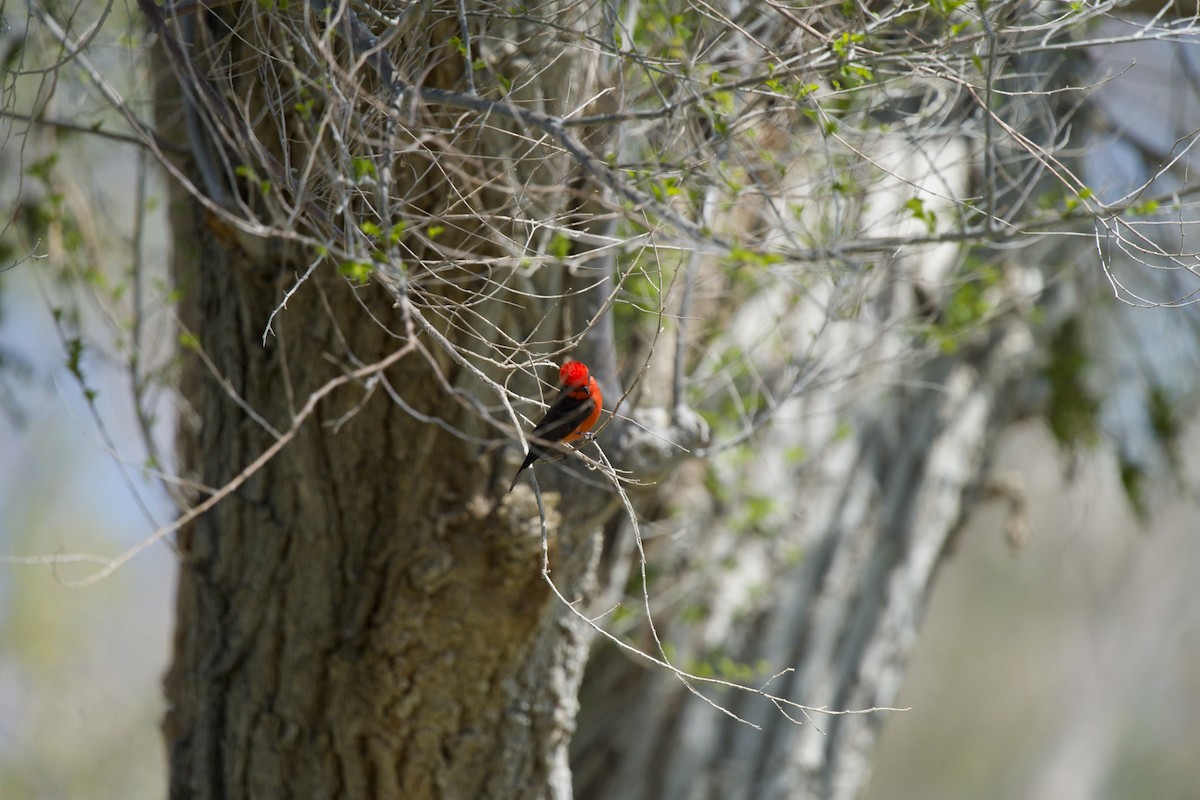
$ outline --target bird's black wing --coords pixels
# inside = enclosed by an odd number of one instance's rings
[[[531,465],[555,443],[563,440],[585,419],[592,413],[595,407],[595,399],[590,396],[582,400],[572,394],[580,389],[564,388],[548,409],[544,417],[534,429],[530,437],[528,454],[509,487],[510,493],[523,471]]]
[[[552,443],[561,441],[592,413],[595,407],[595,400],[590,395],[582,400],[573,395],[580,388],[565,388],[551,405],[545,415],[532,432],[532,438],[543,443]],[[585,386],[581,391],[587,391]]]

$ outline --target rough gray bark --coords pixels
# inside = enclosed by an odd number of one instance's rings
[[[795,471],[796,492],[804,498],[800,520],[767,543],[723,528],[685,535],[681,546],[665,543],[651,550],[652,561],[667,573],[690,576],[686,598],[660,610],[658,631],[679,650],[681,663],[717,652],[755,669],[751,684],[763,684],[778,670],[795,669],[770,681],[770,691],[801,704],[840,710],[893,706],[918,634],[918,628],[937,567],[979,491],[996,435],[1015,410],[1009,394],[1029,372],[1033,341],[1025,324],[1015,318],[987,341],[953,359],[937,359],[912,378],[912,388],[895,388],[863,410],[862,426],[851,439],[820,455],[821,466]],[[721,692],[712,695],[761,731],[698,703],[671,674],[650,672],[612,649],[601,649],[589,664],[577,737],[573,745],[578,796],[591,799],[631,797],[681,798],[856,797],[866,788],[875,739],[889,712],[836,716],[790,710],[793,722],[760,697]],[[709,602],[723,610],[692,626],[679,612],[689,602]],[[762,592],[730,595],[728,585],[750,581]]]
[[[854,436],[842,442],[831,441],[821,418],[790,432],[782,426],[755,447],[756,461],[768,462],[788,477],[764,486],[797,516],[769,539],[729,528],[709,497],[692,490],[674,498],[682,520],[663,520],[667,532],[650,545],[650,562],[668,578],[655,583],[651,592],[660,636],[678,651],[677,664],[722,663],[744,670],[738,679],[804,705],[853,710],[893,705],[913,646],[925,601],[945,548],[976,496],[995,435],[1015,410],[1009,399],[1013,386],[1028,373],[1033,342],[1024,323],[1015,318],[988,340],[953,358],[936,358],[920,371],[905,373],[907,387],[883,391],[857,408]],[[710,694],[747,722],[734,720],[695,700],[670,673],[649,671],[617,650],[602,647],[589,664],[573,758],[580,797],[747,798],[784,796],[855,797],[865,788],[875,736],[887,713],[831,717],[788,710],[798,725],[762,698],[723,691]],[[788,467],[782,453],[801,442],[810,446],[824,438],[826,443],[801,465]],[[752,467],[749,482],[778,480],[759,473]],[[701,623],[688,609],[705,608]]]
[[[487,472],[462,468],[476,462],[470,447],[404,414],[379,391],[336,431],[330,425],[364,401],[365,389],[352,384],[331,396],[275,460],[179,538],[182,557],[174,663],[166,684],[173,797],[265,797],[294,793],[367,797],[454,797],[569,796],[564,759],[585,643],[540,577],[541,543],[536,510],[527,496],[503,506],[485,500]],[[270,306],[253,264],[208,248],[194,291],[201,346],[243,399],[278,427],[287,427],[292,405],[339,371],[325,356],[371,358],[396,345],[381,326],[341,326],[358,302],[339,278],[295,296],[272,344],[259,348],[255,334]],[[220,487],[272,441],[266,432],[247,421],[212,375],[194,375],[198,429],[186,452],[203,484]],[[597,543],[589,531],[562,530],[551,507],[552,555],[556,580],[575,592],[586,592]],[[432,376],[403,362],[384,376],[413,398]],[[377,317],[387,320],[388,303],[374,302]]]
[[[502,495],[511,466],[478,446],[489,433],[472,407],[447,394],[447,385],[480,396],[479,381],[455,361],[414,349],[381,374],[341,385],[323,399],[287,445],[240,489],[182,532],[175,651],[166,686],[170,710],[165,723],[172,797],[568,798],[571,792],[566,756],[586,647],[579,623],[543,581],[540,512],[527,490]],[[262,341],[271,314],[312,257],[297,246],[228,225],[174,185],[175,278],[183,293],[181,315],[209,363],[185,351],[181,386],[192,412],[180,427],[181,463],[202,486],[220,488],[275,441],[275,434],[248,417],[248,407],[277,432],[287,432],[309,396],[331,380],[413,345],[409,320],[392,295],[375,285],[356,287],[329,267],[318,270],[291,296]],[[248,130],[231,122],[241,110],[220,98],[271,99],[271,88],[255,82],[272,63],[238,41],[282,40],[284,23],[302,27],[313,18],[245,5],[220,18],[208,11],[197,21],[169,21],[158,33],[188,44],[167,50],[159,103],[163,131],[192,146],[192,159],[181,163],[219,206],[270,217],[272,194],[256,200],[253,185],[212,186],[246,158]],[[457,222],[442,240],[485,256],[498,248],[492,229],[456,219],[455,197],[479,197],[464,175],[429,172],[418,155],[396,153],[394,196]],[[549,558],[555,582],[570,597],[587,597],[593,586],[603,506],[579,502],[563,510],[548,494]],[[528,158],[529,145],[492,120],[460,140],[492,159],[519,147],[525,158],[511,167],[526,188],[570,180],[570,162],[560,157]],[[413,34],[413,47],[429,51],[428,84],[461,81],[461,60],[446,55],[454,18],[442,15],[439,24]],[[570,70],[536,84],[546,111],[559,114],[592,90]],[[534,202],[532,214],[570,214],[579,197],[562,191]],[[477,347],[461,330],[434,318],[447,340]],[[264,128],[255,133],[267,148],[294,135]],[[514,37],[511,59],[544,44]],[[554,310],[585,310],[591,299],[582,296]],[[453,285],[426,293],[453,302]],[[182,99],[175,75],[192,82]],[[562,334],[561,322],[550,320],[548,333]],[[405,402],[393,403],[382,381]],[[468,436],[454,436],[431,417]]]

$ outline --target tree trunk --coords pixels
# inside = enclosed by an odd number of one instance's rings
[[[236,490],[179,535],[181,562],[174,658],[166,682],[171,795],[178,798],[356,797],[387,798],[568,798],[571,794],[567,756],[587,644],[579,623],[542,577],[542,532],[537,504],[526,490],[503,495],[513,461],[496,458],[474,408],[446,390],[482,395],[476,374],[415,344],[412,319],[379,285],[357,286],[328,266],[316,270],[289,296],[312,253],[279,237],[252,235],[253,224],[269,223],[280,182],[258,188],[221,166],[246,163],[247,136],[284,161],[293,156],[275,145],[293,134],[240,126],[234,98],[270,105],[271,87],[257,85],[257,71],[275,67],[268,51],[238,42],[271,42],[314,22],[306,6],[291,11],[248,5],[164,24],[157,30],[167,43],[159,105],[162,130],[192,149],[182,166],[200,186],[214,175],[229,182],[210,191],[208,208],[174,185],[175,278],[183,294],[181,318],[195,338],[183,361],[182,385],[189,408],[180,429],[181,467],[204,487],[222,488],[298,423],[292,439]],[[440,238],[484,257],[501,251],[496,221],[463,223],[453,198],[480,196],[462,173],[430,172],[423,157],[397,148],[393,196],[452,227]],[[572,164],[560,154],[529,158],[529,144],[491,119],[456,140],[460,164],[522,150],[513,179],[528,189],[558,183],[556,196],[534,198],[529,214],[571,214],[584,201],[564,190]],[[556,584],[570,598],[586,597],[593,589],[601,507],[581,500],[565,508],[546,495],[549,560]],[[535,107],[556,115],[576,106],[591,93],[583,59],[533,86]],[[426,84],[462,82],[461,60],[449,56],[454,15],[412,36],[427,57]],[[324,385],[405,349],[387,370],[337,385],[304,418],[303,407]],[[462,348],[478,346],[455,325],[435,316],[434,328]],[[460,287],[422,288],[416,275],[409,296],[454,298]],[[544,40],[514,37],[513,59],[544,45]],[[240,208],[247,222],[230,224],[224,211]],[[191,83],[184,97],[170,70]],[[511,200],[488,197],[498,215]],[[563,307],[580,311],[592,298],[576,299]],[[495,46],[503,27],[475,46]]]
[[[668,525],[649,552],[656,570],[677,577],[682,589],[653,584],[652,599],[664,594],[672,601],[654,604],[659,634],[676,650],[675,664],[758,687],[808,708],[860,711],[895,706],[937,567],[979,494],[995,439],[1015,410],[1010,393],[1028,375],[1033,342],[1025,323],[1013,319],[986,341],[953,358],[938,358],[910,378],[912,388],[896,388],[861,409],[855,434],[820,450],[813,463],[788,466],[784,454],[799,441],[813,441],[821,420],[789,435],[783,425],[755,453],[795,482],[790,490],[803,499],[795,523],[769,538],[702,522],[711,510],[692,492],[683,499],[702,504]],[[725,690],[704,692],[742,718],[733,719],[696,700],[681,681],[666,671],[650,672],[614,648],[604,647],[592,656],[582,690],[579,732],[572,746],[578,796],[591,800],[642,797],[676,800],[807,797],[854,799],[866,789],[876,737],[891,711],[833,715],[774,705],[759,696]],[[697,623],[696,607],[707,611]]]
[[[991,489],[985,483],[994,445],[1007,424],[1032,411],[1031,387],[1043,356],[1031,312],[1041,277],[1038,259],[999,265],[993,278],[963,277],[960,248],[944,244],[907,244],[888,256],[857,265],[853,277],[801,275],[803,303],[782,296],[776,284],[730,313],[717,351],[745,349],[766,386],[789,385],[780,375],[800,370],[792,390],[777,396],[771,429],[742,454],[716,454],[704,485],[721,487],[715,494],[688,490],[682,481],[663,492],[675,514],[660,518],[647,555],[658,577],[649,590],[659,638],[669,646],[673,663],[692,673],[762,688],[775,699],[645,669],[614,648],[600,648],[589,663],[582,686],[579,731],[571,747],[577,794],[590,800],[648,797],[664,800],[728,800],[801,797],[853,800],[867,789],[876,740],[897,701],[937,570],[970,512]],[[960,212],[952,198],[968,197],[978,156],[967,136],[883,132],[861,142],[846,134],[850,150],[871,153],[861,194],[848,211],[807,210],[838,230],[862,230],[856,242],[919,237]],[[975,280],[987,293],[987,323],[949,325],[937,317],[966,310],[955,288]],[[788,208],[788,186],[821,179],[823,166],[797,161],[772,205]],[[912,220],[888,213],[915,197],[926,216],[915,231]],[[1040,89],[1049,81],[1047,69],[1014,70]],[[1059,133],[1026,127],[1023,133],[1038,141],[1056,141]],[[733,713],[721,714],[692,696],[697,690]],[[636,590],[626,603],[637,609],[643,600]],[[643,636],[637,644],[652,651],[657,643]]]
[[[529,501],[501,506],[486,499],[487,478],[470,447],[401,411],[381,392],[350,383],[329,396],[284,449],[241,488],[180,535],[181,566],[175,657],[167,683],[173,797],[269,797],[295,793],[365,797],[455,797],[570,796],[564,753],[586,644],[540,576],[541,542],[536,509]],[[350,355],[369,362],[397,345],[382,325],[339,325],[362,303],[340,278],[320,280],[292,299],[266,348],[257,345],[270,304],[260,267],[221,245],[204,248],[203,268],[193,273],[200,345],[234,392],[279,430],[286,429],[298,403],[338,373]],[[197,359],[188,360],[199,429],[183,450],[203,485],[222,486],[272,443],[271,435],[245,418],[234,399]],[[549,508],[555,580],[575,593],[587,590],[598,541],[590,532],[561,527],[554,507]],[[382,374],[408,397],[438,399],[430,371],[410,358]],[[379,320],[388,321],[389,305],[377,289],[369,302]]]

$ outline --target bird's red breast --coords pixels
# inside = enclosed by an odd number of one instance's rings
[[[573,430],[568,433],[562,441],[570,442],[580,438],[594,426],[599,419],[602,409],[602,394],[599,386],[595,379],[589,376],[586,384],[569,392],[572,399],[580,405],[579,413],[582,417]],[[581,413],[586,410],[586,414]]]

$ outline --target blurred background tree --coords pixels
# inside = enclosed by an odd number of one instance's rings
[[[275,796],[288,792],[389,797],[855,797],[865,793],[879,735],[912,658],[934,578],[973,509],[998,499],[1011,549],[1028,540],[1030,464],[1015,458],[1016,477],[993,469],[1001,436],[1028,420],[1042,420],[1071,464],[1111,442],[1129,509],[1149,520],[1166,490],[1193,490],[1180,439],[1194,393],[1196,262],[1186,239],[1195,217],[1188,161],[1197,128],[1191,18],[1173,6],[1119,11],[1110,3],[757,4],[617,3],[139,3],[135,8],[33,5],[5,34],[6,259],[35,275],[75,393],[141,506],[146,537],[117,556],[74,536],[66,544],[101,556],[46,552],[14,535],[12,563],[49,563],[62,581],[106,586],[153,544],[178,554],[179,582],[164,728],[172,796]],[[603,383],[610,413],[596,439],[505,495],[522,436],[564,357],[585,359]],[[134,458],[94,377],[97,363],[118,363],[127,377],[141,453]],[[1112,736],[1070,750],[1082,786],[1137,785],[1138,769],[1114,770]],[[131,185],[130,225],[113,225],[104,192],[115,162]],[[175,512],[150,498],[144,475],[159,481]],[[170,268],[153,234],[168,229]]]

